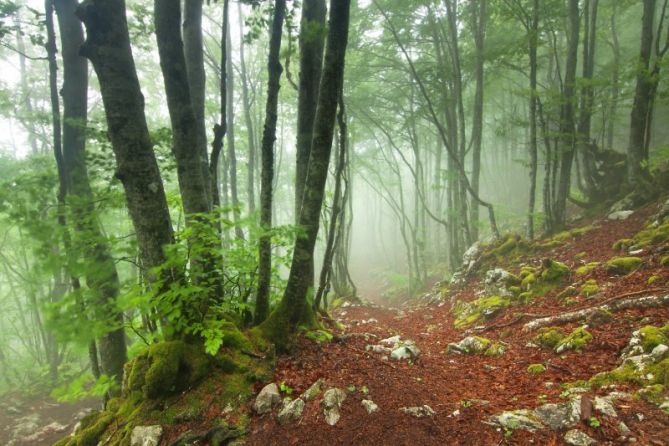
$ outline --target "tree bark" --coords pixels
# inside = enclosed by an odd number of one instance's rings
[[[247,131],[248,147],[247,182],[247,197],[249,214],[254,214],[256,209],[255,198],[255,178],[256,150],[254,126],[251,111],[251,106],[248,86],[249,82],[245,58],[245,47],[241,3],[238,3],[238,19],[240,34],[240,52],[239,50],[242,93],[242,97],[245,123]]]
[[[303,200],[300,212],[299,226],[303,228],[305,233],[296,238],[289,277],[280,306],[261,327],[270,339],[285,347],[300,321],[309,321],[312,315],[307,300],[309,289],[313,286],[311,264],[319,226],[319,220],[324,194],[331,152],[338,98],[343,82],[350,13],[350,0],[332,0],[330,6],[329,26],[323,70],[320,83],[319,94],[310,159],[307,171]]]
[[[234,126],[234,75],[231,54],[231,36],[229,23],[228,23],[225,42],[227,58],[226,59],[226,83],[227,87],[226,91],[227,129],[227,156],[229,175],[230,198],[233,209],[233,216],[235,233],[236,239],[244,239],[244,233],[239,222],[241,215],[240,204],[238,194],[237,169],[237,162],[235,145]]]
[[[150,270],[165,262],[164,246],[173,243],[173,233],[162,181],[150,139],[144,111],[144,98],[141,92],[130,45],[124,0],[85,0],[77,9],[77,14],[86,26],[87,37],[79,53],[91,61],[98,77],[108,125],[108,130],[117,165],[116,177],[122,182],[126,195],[126,200],[138,243],[142,265],[146,278],[152,280]]]
[[[627,149],[627,181],[634,191],[641,191],[646,188],[644,178],[647,174],[647,169],[644,165],[644,152],[646,137],[647,122],[650,100],[650,92],[652,88],[652,82],[649,71],[653,40],[656,0],[643,0],[643,9],[640,52],[637,66],[636,85],[633,105],[630,118],[630,130],[629,143]]]
[[[479,0],[478,12],[474,12],[473,29],[476,51],[475,74],[476,83],[475,90],[474,109],[472,135],[472,188],[476,194],[479,194],[479,184],[481,169],[481,157],[483,130],[484,82],[484,48],[486,31],[487,9],[487,0]],[[471,229],[471,238],[473,242],[479,239],[479,207],[478,203],[471,203],[470,217]]]
[[[202,20],[203,0],[184,0],[184,19],[182,27],[185,62],[192,107],[195,118],[197,141],[196,149],[198,156],[206,189],[207,199],[211,204],[211,187],[207,148],[207,140],[205,116],[205,96],[206,76],[204,65]]]
[[[538,64],[537,59],[539,24],[539,0],[533,0],[532,14],[531,23],[528,31],[529,45],[530,75],[530,108],[529,113],[530,135],[529,147],[530,163],[530,169],[529,173],[530,181],[530,189],[528,211],[527,235],[529,240],[534,240],[534,218],[536,199],[538,160],[537,127],[537,76]]]
[[[280,62],[280,54],[283,24],[285,16],[286,0],[276,0],[274,6],[274,14],[271,27],[268,63],[268,79],[266,111],[261,148],[262,171],[261,178],[260,215],[261,235],[259,241],[259,253],[258,286],[254,319],[255,324],[259,324],[266,319],[269,311],[269,300],[271,280],[271,244],[272,210],[273,181],[274,171],[274,149],[276,138],[276,131],[278,108],[278,97],[280,86],[280,79],[283,69]]]
[[[63,163],[68,183],[67,188],[72,219],[75,227],[75,241],[83,247],[82,252],[88,266],[85,274],[86,284],[93,294],[93,310],[96,320],[103,321],[112,329],[100,338],[99,347],[101,371],[116,380],[119,385],[123,377],[123,366],[127,358],[125,335],[123,327],[123,313],[116,308],[116,302],[121,287],[114,260],[96,214],[85,158],[88,81],[88,68],[86,59],[78,55],[84,40],[82,27],[75,15],[77,0],[54,0],[58,20],[61,40],[63,67],[63,84],[61,92],[63,100]]]
[[[180,32],[174,32],[180,29],[181,15],[180,0],[154,0],[154,20],[161,70],[162,70],[172,130],[172,149],[177,163],[177,173],[184,211],[189,222],[191,216],[209,212],[211,207],[208,197],[209,184],[206,184],[202,171],[201,152],[197,149],[199,140],[197,123],[191,100],[183,43]]]

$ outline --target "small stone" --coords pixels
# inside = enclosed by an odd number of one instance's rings
[[[593,401],[593,406],[595,410],[605,415],[612,417],[618,417],[614,407],[612,403],[612,399],[609,397],[595,397]]]
[[[564,437],[565,442],[570,445],[575,446],[588,446],[597,442],[585,433],[576,429],[574,429],[567,432]]]
[[[459,409],[452,412],[451,416],[454,417],[456,417],[460,415],[460,411]]]
[[[447,349],[448,353],[481,353],[485,351],[490,345],[490,341],[484,338],[480,338],[475,336],[468,336],[463,339],[457,343],[449,343]]]
[[[403,359],[412,360],[416,360],[420,352],[420,351],[415,344],[411,341],[406,341],[402,346],[392,351],[390,357],[394,360],[405,360]]]
[[[340,410],[343,403],[347,396],[344,390],[337,388],[331,388],[326,391],[320,404],[323,406],[325,419],[328,424],[332,426],[338,422],[340,418]]]
[[[131,435],[131,446],[158,446],[163,434],[163,428],[159,425],[153,425],[151,426],[138,426],[133,429]]]
[[[277,416],[279,424],[283,425],[299,420],[301,417],[305,406],[305,402],[299,398],[285,404],[279,412]]]
[[[392,346],[398,345],[400,342],[401,337],[398,335],[381,340],[380,344]]]
[[[372,400],[368,400],[364,399],[361,403],[363,407],[364,407],[368,414],[371,414],[379,410],[379,408],[377,404],[375,404]]]
[[[306,390],[305,390],[300,397],[302,399],[306,402],[310,401],[314,399],[321,393],[323,384],[324,384],[324,380],[321,378],[315,382]]]
[[[417,418],[431,417],[437,414],[431,407],[427,405],[422,406],[410,407],[404,407],[400,408],[400,411],[409,415],[413,416]]]
[[[659,362],[668,357],[669,357],[669,346],[663,344],[659,344],[651,351],[650,355],[653,359],[654,362]]]
[[[265,386],[260,392],[256,398],[254,405],[255,412],[261,415],[266,413],[271,412],[273,406],[277,405],[281,402],[281,398],[278,386],[274,382]]]
[[[576,398],[569,402],[560,404],[550,403],[537,407],[534,412],[535,416],[542,422],[554,430],[562,430],[576,426],[580,419],[581,411],[581,405],[580,398]]]
[[[630,433],[631,431],[627,425],[623,422],[621,421],[618,426],[619,430],[624,434]]]

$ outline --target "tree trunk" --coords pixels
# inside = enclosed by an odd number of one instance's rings
[[[574,106],[576,75],[578,52],[580,20],[578,0],[569,0],[569,6],[568,19],[569,23],[568,50],[562,96],[562,102],[560,122],[560,141],[561,157],[558,186],[554,212],[555,218],[553,230],[558,230],[564,227],[566,222],[566,204],[571,184],[571,175],[575,146],[575,127]]]
[[[61,92],[63,100],[63,159],[68,185],[67,189],[72,219],[75,226],[75,239],[83,248],[83,255],[88,266],[85,273],[86,283],[93,295],[93,310],[96,320],[103,321],[111,329],[99,339],[99,350],[101,362],[101,371],[116,380],[119,385],[123,377],[123,366],[127,358],[122,312],[116,308],[116,300],[119,294],[120,285],[115,263],[97,217],[85,159],[88,81],[88,70],[87,61],[78,54],[84,40],[82,27],[75,15],[77,0],[55,0],[54,4],[58,18],[61,39],[63,66],[63,84]]]
[[[180,0],[154,0],[154,20],[161,70],[162,70],[172,130],[172,150],[176,160],[178,177],[184,211],[188,222],[193,215],[210,212],[211,206],[208,197],[209,184],[205,184],[205,179],[202,172],[201,153],[197,150],[199,138],[197,123],[192,105],[183,44],[180,33],[181,11]]]
[[[271,280],[271,247],[272,207],[274,164],[274,151],[278,113],[278,97],[280,86],[280,79],[283,69],[280,62],[280,54],[283,25],[286,7],[286,0],[275,0],[274,13],[271,28],[269,53],[268,62],[268,79],[266,112],[261,149],[262,170],[261,179],[260,214],[261,235],[259,242],[258,286],[254,319],[255,324],[259,324],[266,319],[269,311],[269,300]]]
[[[530,189],[528,211],[528,219],[527,236],[529,240],[534,240],[534,218],[536,199],[537,176],[538,166],[537,122],[537,71],[538,65],[537,60],[539,16],[539,0],[533,0],[532,18],[528,34],[529,40],[530,80],[530,109],[529,113],[530,133],[529,151],[530,159]]]
[[[91,61],[98,77],[108,125],[108,130],[117,165],[116,177],[122,182],[126,195],[126,200],[138,243],[142,265],[146,277],[151,280],[150,270],[165,262],[164,246],[173,243],[173,233],[162,181],[150,139],[144,111],[144,100],[138,80],[130,45],[124,0],[86,0],[77,9],[77,16],[86,24],[87,38],[79,53]]]
[[[256,159],[255,135],[253,121],[251,113],[251,105],[249,95],[249,81],[246,67],[245,56],[245,47],[241,3],[238,3],[238,19],[240,34],[240,52],[239,50],[240,62],[242,97],[245,122],[247,130],[248,148],[247,181],[247,197],[249,214],[254,214],[256,209],[255,200],[255,169]]]
[[[184,0],[184,19],[182,29],[185,61],[192,108],[195,118],[197,141],[197,153],[206,189],[207,199],[211,204],[211,186],[208,162],[206,125],[205,118],[205,95],[206,77],[204,65],[202,19],[202,0]]]
[[[627,150],[627,180],[630,186],[636,191],[642,191],[646,188],[644,178],[647,174],[647,169],[644,165],[644,152],[650,99],[650,92],[652,88],[652,80],[649,75],[649,69],[653,40],[656,0],[644,0],[642,21],[640,54],[637,66],[635,94],[630,119],[630,135]]]
[[[229,0],[224,0],[220,43],[221,49],[219,94],[220,118],[213,130],[214,136],[212,144],[212,150],[209,168],[212,194],[212,204],[215,209],[221,206],[221,192],[219,186],[220,159],[222,154],[224,140],[227,130],[227,44],[226,46],[229,23]],[[224,166],[223,196],[226,197],[223,204],[227,208],[227,167]]]
[[[239,239],[244,239],[244,233],[239,222],[241,215],[240,204],[238,194],[237,169],[237,165],[234,130],[234,75],[231,54],[231,40],[230,27],[228,22],[225,41],[227,58],[226,59],[226,74],[227,78],[226,83],[227,87],[226,91],[227,129],[227,157],[229,173],[229,183],[231,204],[233,208],[233,217],[235,229],[235,236]]]
[[[330,6],[329,28],[323,70],[319,90],[319,94],[310,159],[307,171],[305,187],[300,214],[299,225],[305,230],[305,234],[296,238],[290,272],[286,288],[280,306],[261,327],[267,336],[281,347],[285,347],[289,340],[289,335],[293,333],[300,321],[309,321],[312,314],[307,303],[308,290],[312,285],[312,273],[310,269],[319,226],[319,220],[324,194],[331,152],[337,106],[339,93],[342,89],[346,48],[348,41],[348,34],[350,10],[350,0],[332,0]]]
[[[479,5],[478,12],[474,12],[473,28],[476,50],[476,56],[475,77],[476,81],[474,105],[474,110],[472,134],[472,188],[476,194],[479,194],[479,184],[481,168],[481,156],[483,129],[483,116],[484,74],[484,46],[486,30],[487,10],[487,0],[479,0]],[[474,202],[471,205],[471,236],[473,242],[479,239],[479,204]]]

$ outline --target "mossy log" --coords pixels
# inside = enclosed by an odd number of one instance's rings
[[[564,313],[555,316],[545,317],[528,322],[523,326],[523,332],[532,331],[542,327],[569,323],[585,319],[590,316],[599,311],[615,312],[633,308],[655,308],[665,306],[669,306],[669,294],[662,296],[654,296],[638,297],[618,300],[605,304],[572,312]]]

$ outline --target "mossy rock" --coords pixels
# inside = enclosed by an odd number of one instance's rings
[[[506,350],[506,346],[501,342],[494,342],[484,351],[484,356],[491,357],[498,357],[503,355]]]
[[[529,266],[523,266],[520,271],[519,276],[521,280],[526,278],[527,276],[532,275],[536,275],[538,272],[537,268],[536,268]]]
[[[585,275],[588,274],[597,268],[601,264],[598,262],[590,262],[586,264],[579,267],[575,270],[575,272],[577,276],[581,275]]]
[[[521,282],[521,289],[525,291],[529,291],[531,288],[536,282],[537,281],[535,273],[531,272],[524,276]]]
[[[575,260],[579,260],[585,258],[587,256],[587,252],[583,251],[578,253],[574,256]]]
[[[636,398],[643,400],[652,404],[659,404],[665,401],[666,397],[665,398],[666,388],[663,384],[654,384],[638,390],[635,395]]]
[[[565,336],[558,327],[545,327],[540,330],[538,334],[534,337],[533,342],[538,345],[545,348],[550,349],[555,349],[565,337]]]
[[[552,240],[549,240],[535,245],[535,249],[538,251],[549,251],[553,249],[557,248],[563,245],[564,243],[563,241],[550,239]]]
[[[57,442],[54,446],[97,446],[101,441],[103,435],[114,419],[114,415],[108,412],[98,412],[85,417],[88,424],[84,426],[84,420],[82,420],[82,424],[74,436],[67,437]]]
[[[639,329],[639,333],[642,347],[645,353],[649,353],[658,345],[662,344],[669,345],[669,339],[668,337],[669,333],[663,326],[662,328],[654,326],[645,326]]]
[[[319,344],[331,342],[333,339],[332,333],[326,330],[319,329],[317,330],[310,330],[305,332],[305,337]]]
[[[637,269],[642,265],[643,261],[640,257],[614,257],[607,262],[607,271],[610,273],[620,275],[624,275],[628,274]]]
[[[645,378],[631,363],[624,363],[623,365],[610,371],[599,373],[591,378],[588,382],[593,386],[598,387],[602,387],[614,384],[628,383],[639,384],[645,383]]]
[[[614,250],[621,251],[625,251],[632,247],[634,244],[634,240],[632,239],[622,239],[615,242],[612,247]]]
[[[546,369],[546,367],[542,364],[530,364],[527,369],[527,372],[534,375],[541,374],[545,373]]]
[[[662,361],[649,367],[648,370],[653,377],[652,382],[654,384],[660,384],[666,387],[669,387],[669,358],[667,358]]]
[[[635,235],[634,240],[634,247],[646,247],[663,243],[669,240],[669,221],[667,221],[658,226],[651,224]]]
[[[542,280],[548,282],[557,282],[569,276],[571,272],[568,266],[561,262],[550,259],[544,259],[542,263],[543,263],[543,269],[541,275]]]
[[[511,298],[499,296],[488,296],[480,298],[468,303],[464,302],[458,302],[454,307],[453,311],[456,317],[454,324],[456,328],[462,328],[471,324],[483,318],[491,317],[499,311],[512,305]]]
[[[669,255],[667,256],[663,256],[660,260],[660,264],[665,267],[669,267]]]
[[[657,281],[661,279],[660,277],[656,275],[651,275],[647,280],[647,285],[652,285]]]
[[[593,296],[598,293],[599,293],[600,289],[596,281],[597,280],[591,279],[585,282],[581,287],[580,291],[583,296],[589,297]]]
[[[583,327],[579,327],[573,331],[570,335],[560,341],[554,350],[558,353],[562,353],[571,350],[580,352],[593,338],[591,334]]]

